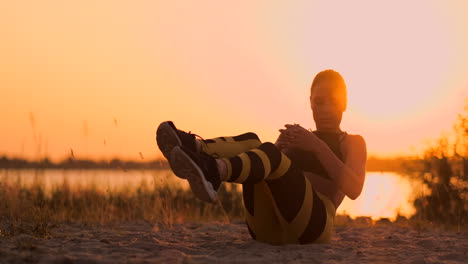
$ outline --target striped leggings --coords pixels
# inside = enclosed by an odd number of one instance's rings
[[[277,149],[275,145],[269,142],[262,143],[255,133],[246,133],[241,135],[230,137],[219,137],[211,139],[201,140],[202,151],[214,157],[223,159],[227,163],[228,173],[228,182],[238,183],[243,185],[243,198],[246,215],[246,221],[250,235],[255,240],[272,244],[281,244],[298,243],[302,244],[328,242],[331,236],[335,211],[334,205],[328,198],[314,190],[310,182],[300,169],[295,166],[287,156]]]

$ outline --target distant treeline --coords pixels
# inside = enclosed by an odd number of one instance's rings
[[[118,159],[113,159],[109,161],[100,161],[81,159],[69,158],[59,162],[52,162],[47,158],[37,161],[29,161],[24,159],[14,158],[9,158],[4,156],[0,158],[0,168],[5,169],[165,169],[169,168],[168,162],[165,160],[155,160],[146,162],[140,161],[126,161]],[[386,171],[401,172],[407,163],[413,163],[417,160],[406,158],[382,159],[374,157],[370,157],[367,162],[367,171]]]
[[[379,158],[370,156],[368,159],[366,165],[366,171],[380,171],[401,172],[405,172],[407,167],[413,167],[417,164],[421,162],[421,159],[416,158],[412,157],[407,157],[387,158]]]
[[[69,158],[59,162],[52,162],[47,158],[37,161],[29,161],[24,159],[14,158],[9,158],[4,156],[0,158],[0,168],[3,169],[121,169],[125,170],[130,169],[165,169],[169,168],[167,161],[161,160],[156,160],[144,162],[128,161],[117,159],[113,159],[109,161],[98,161],[82,159]]]

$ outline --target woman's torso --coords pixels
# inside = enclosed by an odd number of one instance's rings
[[[315,154],[306,151],[298,150],[285,150],[285,154],[292,160],[295,165],[302,169],[304,174],[310,181],[315,191],[322,193],[332,201],[337,209],[343,200],[345,195],[331,179],[325,169],[318,160]],[[344,162],[345,161],[349,136],[346,132],[332,133],[322,133],[315,131],[314,132],[317,136],[324,141],[340,160]]]

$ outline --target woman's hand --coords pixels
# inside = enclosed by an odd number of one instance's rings
[[[359,197],[363,187],[366,171],[367,149],[366,144],[362,136],[358,135],[348,136],[343,143],[344,144],[344,161],[340,160],[324,141],[320,140],[315,134],[296,124],[285,124],[286,129],[280,129],[281,134],[277,142],[286,148],[297,148],[315,153],[320,162],[325,169],[332,180],[344,194],[353,200]]]
[[[319,152],[320,146],[324,143],[318,137],[309,130],[306,129],[297,124],[285,124],[286,129],[281,129],[279,130],[281,133],[277,141],[277,145],[281,148],[296,148],[301,149],[306,151]]]
[[[281,132],[278,138],[275,143],[275,144],[280,150],[287,149],[289,144],[289,135],[288,137],[287,133],[282,133],[283,129],[278,130]]]

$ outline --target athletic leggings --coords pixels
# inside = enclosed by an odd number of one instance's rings
[[[255,240],[272,244],[282,244],[297,243],[301,244],[327,242],[331,236],[335,211],[334,205],[328,198],[314,190],[310,182],[300,169],[295,166],[287,156],[277,149],[275,145],[269,142],[262,143],[255,133],[246,133],[232,137],[220,137],[201,141],[202,151],[214,157],[223,159],[227,163],[228,177],[228,182],[238,183],[243,185],[243,198],[246,215],[246,221],[250,235]]]

